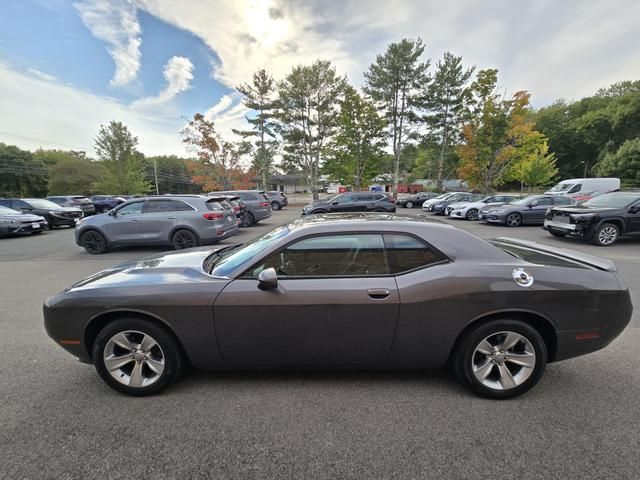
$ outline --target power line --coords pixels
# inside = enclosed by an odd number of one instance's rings
[[[18,134],[4,131],[0,131],[0,135],[8,136],[10,137],[19,138],[41,142],[63,146],[72,148],[75,150],[88,151],[91,149],[84,147],[79,147],[76,145],[72,145],[47,139]]]

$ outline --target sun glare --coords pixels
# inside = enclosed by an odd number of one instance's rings
[[[249,0],[245,14],[245,20],[250,34],[257,39],[260,45],[264,47],[271,47],[286,38],[289,28],[288,22],[270,0]]]

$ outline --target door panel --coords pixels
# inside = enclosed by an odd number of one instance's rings
[[[259,291],[256,279],[238,279],[230,283],[217,298],[214,305],[214,321],[220,350],[224,360],[233,365],[271,365],[275,366],[294,365],[350,365],[381,364],[386,361],[393,341],[399,309],[399,298],[395,281],[392,277],[364,278],[334,278],[280,279],[277,290]]]

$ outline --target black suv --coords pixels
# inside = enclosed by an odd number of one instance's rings
[[[349,192],[335,195],[323,200],[317,200],[303,208],[303,215],[322,213],[345,212],[385,212],[392,213],[396,211],[396,206],[392,199],[387,194],[379,192]]]
[[[77,222],[84,216],[80,208],[60,206],[46,199],[22,198],[23,199],[14,198],[10,199],[0,199],[0,206],[4,206],[24,213],[28,213],[41,216],[45,218],[49,226],[52,229],[59,226],[67,226],[74,227]]]
[[[640,233],[640,192],[613,192],[598,196],[581,204],[568,207],[550,208],[546,214],[543,228],[556,237],[569,235],[589,241],[600,246],[609,246],[616,242],[621,234]]]

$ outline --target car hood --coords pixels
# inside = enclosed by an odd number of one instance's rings
[[[0,219],[5,220],[26,221],[39,222],[45,219],[41,216],[32,214],[24,214],[18,212],[14,214],[0,214]]]
[[[101,271],[82,280],[69,287],[64,291],[74,291],[86,289],[116,287],[130,287],[148,285],[157,285],[169,283],[173,284],[201,282],[209,282],[216,279],[203,270],[203,262],[210,254],[225,247],[203,247],[191,249],[184,251],[164,253],[145,257],[117,265]]]
[[[59,212],[82,212],[82,209],[79,207],[73,207],[59,206],[56,208],[47,209],[43,208],[39,208],[36,210],[49,210]]]
[[[571,213],[578,213],[582,214],[587,213],[596,213],[607,212],[613,210],[618,210],[618,207],[593,207],[582,205],[574,205],[570,206],[564,206],[554,207],[553,210],[566,212]]]

